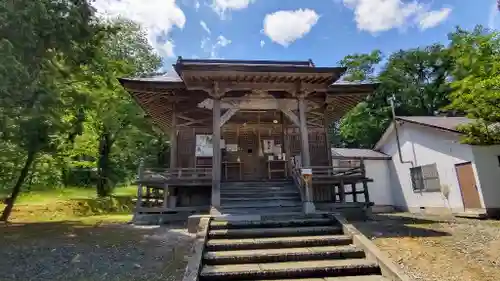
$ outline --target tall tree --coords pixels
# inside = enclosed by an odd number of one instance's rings
[[[96,53],[96,58],[91,66],[87,69],[85,77],[75,77],[75,85],[82,91],[86,93],[89,99],[85,113],[89,129],[87,133],[92,132],[96,137],[97,141],[96,145],[97,171],[98,175],[97,190],[98,196],[106,196],[110,194],[113,185],[112,172],[114,164],[111,157],[116,141],[125,136],[132,139],[131,132],[138,128],[149,128],[141,110],[133,101],[129,95],[118,82],[119,77],[133,77],[152,72],[158,69],[161,63],[160,59],[153,51],[147,40],[145,34],[137,24],[123,19],[116,19],[104,24],[116,31],[106,35]]]
[[[0,52],[0,76],[2,80],[0,84],[0,122],[3,129],[2,138],[8,143],[20,149],[22,162],[15,183],[0,220],[7,221],[24,182],[38,154],[44,151],[52,151],[57,145],[55,135],[60,131],[72,125],[61,117],[70,113],[77,93],[64,91],[66,86],[63,78],[70,72],[92,56],[94,35],[99,30],[95,24],[92,7],[84,0],[63,0],[59,1],[45,0],[36,1],[26,0],[8,0],[0,2]],[[12,159],[13,163],[19,159]]]
[[[386,63],[381,68],[381,72],[376,75],[373,70],[375,66],[380,60],[380,53],[376,51],[370,54],[349,56],[344,59],[342,64],[348,67],[348,80],[365,80],[378,81],[380,84],[374,94],[363,103],[359,104],[342,119],[339,127],[340,145],[351,147],[372,147],[380,137],[391,119],[388,98],[395,96],[396,111],[397,115],[435,115],[445,105],[449,104],[448,95],[450,91],[449,80],[453,65],[453,61],[447,49],[440,45],[433,45],[429,47],[398,51],[389,56]]]
[[[464,141],[470,144],[478,144],[483,145],[500,144],[500,33],[491,31],[480,26],[478,26],[471,32],[460,29],[450,34],[450,52],[454,59],[456,64],[453,74],[453,90],[449,96],[453,103],[447,108],[467,113],[467,116],[476,120],[473,124],[462,127],[461,130],[466,133],[466,138]]]

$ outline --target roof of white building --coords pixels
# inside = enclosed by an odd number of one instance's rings
[[[386,160],[391,158],[390,156],[380,152],[369,149],[344,148],[331,148],[332,156],[333,157],[340,158],[363,159],[381,159]]]
[[[433,128],[439,130],[451,132],[456,133],[460,133],[457,128],[461,125],[465,125],[474,121],[470,118],[464,117],[457,117],[435,116],[397,116],[395,119],[400,122],[406,122],[427,127]],[[373,149],[380,149],[381,146],[386,143],[389,137],[394,129],[394,123],[391,123]]]

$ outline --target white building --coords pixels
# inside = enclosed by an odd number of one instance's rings
[[[368,184],[370,197],[370,201],[374,203],[372,210],[375,212],[389,212],[393,210],[392,190],[391,189],[389,165],[391,158],[392,157],[383,153],[368,149],[332,148],[332,159],[333,166],[358,166],[361,158],[364,162],[367,177],[374,181]],[[346,191],[351,193],[351,187],[346,185]],[[361,202],[364,198],[358,198]]]
[[[500,211],[500,145],[490,146],[473,146],[460,143],[460,133],[456,129],[459,125],[468,123],[472,120],[462,117],[396,117],[397,131],[392,123],[374,148],[376,150],[390,156],[391,160],[387,161],[388,167],[389,187],[379,187],[387,182],[375,183],[386,171],[383,167],[374,174],[375,186],[370,188],[370,194],[376,205],[390,204],[400,209],[416,212],[424,211],[435,213],[486,213],[496,216]]]

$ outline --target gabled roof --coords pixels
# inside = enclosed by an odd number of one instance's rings
[[[438,129],[446,130],[454,132],[458,132],[457,127],[461,125],[465,125],[471,123],[473,120],[466,117],[455,117],[433,116],[400,116],[395,118],[396,120],[409,122],[420,125],[431,127]]]
[[[474,121],[470,118],[464,117],[457,117],[435,116],[398,116],[394,119],[399,122],[406,122],[435,129],[455,133],[461,133],[457,128],[462,125],[466,125]],[[394,123],[391,123],[373,149],[379,150],[381,146],[387,142],[389,137],[394,130]]]
[[[377,159],[384,160],[388,160],[392,158],[390,156],[380,152],[369,149],[346,148],[331,148],[332,156],[334,158],[345,158],[358,159],[379,160]]]

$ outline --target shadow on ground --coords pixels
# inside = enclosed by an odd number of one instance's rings
[[[0,225],[0,274],[0,280],[84,280],[88,281],[105,280],[146,280],[150,281],[161,280],[177,280],[181,279],[194,237],[186,232],[184,225],[170,225],[159,227],[137,227],[125,224],[103,224],[98,222],[90,225],[74,221]]]
[[[449,236],[451,235],[447,232],[431,229],[425,226],[446,222],[438,219],[427,219],[396,214],[375,214],[370,217],[372,218],[361,221],[353,221],[352,224],[367,237],[372,239],[377,238],[404,237],[434,237]]]

